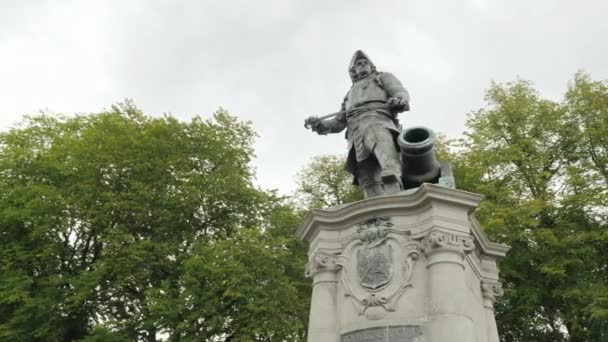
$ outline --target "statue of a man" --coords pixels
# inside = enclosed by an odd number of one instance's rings
[[[354,175],[354,184],[361,186],[366,198],[396,193],[403,189],[401,177],[401,164],[399,148],[397,141],[399,133],[397,114],[409,110],[409,94],[396,77],[389,73],[378,71],[368,56],[363,51],[359,50],[354,54],[349,67],[349,72],[352,82],[351,88],[346,95],[342,104],[341,111],[331,119],[324,120],[314,117],[307,118],[306,123],[311,129],[319,134],[337,133],[347,128],[346,137],[348,141],[348,154],[345,170]]]

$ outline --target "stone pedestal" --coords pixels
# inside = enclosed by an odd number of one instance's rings
[[[424,183],[420,188],[395,195],[372,198],[342,206],[325,209],[314,209],[308,214],[297,233],[300,238],[310,243],[307,271],[313,282],[308,342],[370,342],[374,341],[447,342],[499,342],[493,306],[496,297],[502,294],[495,260],[505,256],[508,246],[490,242],[480,228],[472,213],[481,199],[481,195]]]

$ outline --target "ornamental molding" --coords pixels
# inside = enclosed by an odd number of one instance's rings
[[[428,256],[435,253],[444,252],[451,252],[460,254],[463,256],[473,251],[475,248],[474,238],[469,235],[465,235],[452,232],[448,232],[434,228],[423,240],[422,247],[423,252]]]
[[[480,285],[481,287],[481,291],[483,298],[491,301],[492,305],[495,303],[497,297],[503,296],[504,292],[501,283],[495,280],[482,280]]]
[[[361,221],[368,217],[370,212],[374,212],[379,216],[395,216],[410,215],[427,210],[436,203],[458,207],[468,212],[474,210],[484,196],[460,190],[448,188],[434,184],[424,183],[418,188],[401,192],[395,195],[379,196],[335,207],[322,209],[313,209],[307,214],[296,232],[296,236],[300,239],[309,242],[313,241],[321,230],[341,230],[344,226]]]
[[[329,251],[323,250],[318,250],[312,255],[307,264],[305,270],[305,277],[314,277],[314,275],[318,273],[327,271],[331,272],[335,272],[339,271],[340,267],[337,263],[337,253],[333,253]]]

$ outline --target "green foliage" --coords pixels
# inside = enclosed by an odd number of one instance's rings
[[[313,158],[312,161],[299,171],[297,178],[297,187],[296,194],[301,206],[309,209],[335,206],[363,199],[362,191],[357,187],[352,184],[352,175],[344,170],[344,159],[338,156],[332,155],[324,155]]]
[[[297,216],[282,200],[253,187],[250,163],[255,135],[250,126],[220,110],[208,121],[197,117],[186,123],[169,116],[154,118],[145,115],[129,102],[102,113],[69,117],[42,115],[27,118],[21,127],[0,134],[0,341],[103,341],[138,340],[155,341],[158,334],[173,340],[228,339],[236,341],[300,340],[303,335],[309,287],[303,278],[304,248],[294,241],[293,233]],[[254,321],[265,323],[256,328]]]
[[[608,318],[606,307],[608,254],[607,225],[607,180],[606,175],[608,124],[608,83],[592,81],[588,75],[578,73],[570,86],[562,103],[543,99],[530,83],[520,80],[505,84],[492,84],[486,95],[487,107],[471,114],[467,123],[468,131],[461,147],[465,152],[455,157],[457,184],[461,188],[487,195],[476,214],[492,239],[511,245],[512,249],[500,266],[505,289],[505,297],[497,303],[497,318],[503,341],[599,341],[606,338],[605,323]]]
[[[289,268],[293,268],[287,239],[276,239],[257,230],[240,230],[229,239],[210,244],[199,243],[194,247],[196,251],[183,265],[184,271],[175,286],[166,280],[159,288],[150,290],[152,300],[159,316],[160,327],[174,328],[174,335],[188,341],[210,340],[224,335],[227,340],[252,341],[290,341],[301,340],[306,316],[301,314],[307,312],[307,300],[301,298],[297,283],[291,283]],[[177,292],[176,298],[165,294],[171,292]],[[303,273],[303,264],[295,268]],[[171,315],[179,315],[178,321]],[[176,327],[172,326],[175,322],[179,322]]]

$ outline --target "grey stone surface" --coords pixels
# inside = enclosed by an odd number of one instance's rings
[[[493,306],[496,299],[502,292],[498,278],[497,260],[504,257],[509,248],[489,241],[472,214],[482,197],[476,194],[431,184],[423,184],[414,191],[402,192],[397,195],[376,197],[334,208],[312,210],[305,218],[297,232],[298,237],[310,243],[307,273],[313,280],[308,342],[364,341],[387,341],[387,327],[418,326],[422,333],[417,340],[403,337],[394,341],[441,342],[499,342]]]
[[[442,186],[455,189],[456,188],[455,179],[453,174],[453,170],[451,164],[447,163],[441,163],[441,176],[438,181],[438,184]]]
[[[377,327],[358,330],[347,333],[341,336],[340,342],[420,342],[419,336],[423,334],[419,326],[405,325],[399,326],[391,326]]]

